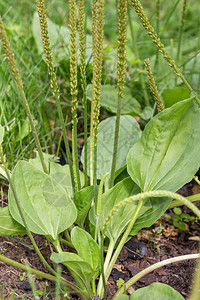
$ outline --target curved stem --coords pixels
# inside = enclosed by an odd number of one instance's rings
[[[134,284],[141,278],[151,272],[166,265],[180,261],[182,261],[192,259],[196,259],[200,258],[200,254],[190,254],[188,255],[184,255],[164,260],[153,265],[147,268],[140,272],[121,287],[118,291],[112,298],[112,300],[114,300],[116,299],[118,295],[122,294],[124,291],[124,285],[126,286],[126,290],[127,289]]]
[[[200,210],[186,198],[178,194],[172,192],[160,190],[158,191],[150,191],[138,194],[127,198],[117,204],[111,211],[104,224],[103,230],[105,230],[107,226],[111,220],[114,214],[122,207],[131,202],[145,199],[153,197],[164,197],[173,198],[180,201],[181,202],[189,208],[200,218]]]
[[[200,201],[200,194],[195,194],[197,195],[192,195],[185,198],[187,199],[191,202]],[[183,203],[178,200],[175,200],[171,202],[168,208],[169,209],[173,208],[173,207],[185,205]]]
[[[110,274],[118,256],[122,248],[126,242],[129,234],[137,218],[140,211],[140,210],[144,204],[146,200],[146,198],[143,198],[138,204],[134,212],[132,219],[131,219],[129,224],[121,239],[119,244],[116,249],[111,260],[108,268],[105,273],[105,279],[107,280]]]

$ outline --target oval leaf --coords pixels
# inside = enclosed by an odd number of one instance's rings
[[[153,300],[157,299],[162,300],[184,300],[185,298],[179,293],[171,287],[165,284],[156,282],[158,283],[154,283],[146,287],[139,289],[132,294],[130,298],[130,300],[141,300],[139,299],[146,300]],[[117,297],[117,300],[119,300],[121,299]]]
[[[52,261],[56,263],[61,263],[68,267],[69,269],[69,270],[73,272],[78,276],[85,282],[88,283],[91,279],[93,276],[95,272],[87,262],[83,261],[83,259],[79,256],[77,254],[65,252],[60,252],[62,253],[53,253],[50,258],[51,258]]]
[[[6,207],[0,209],[0,234],[1,236],[8,235],[21,235],[26,234],[26,229],[21,225],[13,219],[9,211],[8,207]]]
[[[200,149],[200,108],[193,99],[187,99],[168,108],[158,114],[147,124],[141,138],[131,149],[127,157],[127,169],[129,174],[133,180],[140,187],[142,191],[157,190],[162,190],[176,191],[186,183],[190,181],[200,166],[200,157],[199,153]]]
[[[77,251],[79,256],[92,267],[93,270],[99,270],[100,266],[100,251],[99,247],[92,237],[91,237],[89,233],[78,227],[74,227],[71,233],[71,236],[72,242]]]
[[[117,113],[118,97],[117,90],[115,86],[111,85],[102,85],[101,88],[101,106],[102,106],[109,111],[116,114]],[[141,108],[139,103],[136,99],[132,97],[129,87],[125,87],[123,91],[124,96],[122,101],[121,114],[131,114],[136,115],[140,114]],[[92,100],[92,86],[91,84],[87,86],[87,96],[90,101]]]
[[[111,172],[111,168],[113,153],[114,138],[115,126],[115,117],[110,117],[103,121],[99,124],[99,128],[97,150],[97,178],[100,179],[108,172]],[[119,133],[118,152],[117,157],[116,170],[122,167],[126,164],[126,157],[129,150],[133,145],[137,142],[141,135],[141,130],[138,124],[134,118],[130,116],[121,116]],[[85,148],[83,148],[82,156],[81,159],[84,166],[84,156]],[[88,150],[88,177],[89,175],[89,152]],[[88,140],[88,145],[90,142],[90,137]]]
[[[56,240],[59,233],[63,231],[73,224],[76,218],[76,208],[65,189],[50,176],[47,175],[43,172],[35,168],[29,162],[20,161],[16,166],[13,172],[11,179],[18,197],[23,214],[29,228],[32,232],[45,235],[49,238]],[[9,199],[9,207],[11,214],[16,221],[23,225],[23,222],[20,215],[11,189],[9,189],[8,197]]]

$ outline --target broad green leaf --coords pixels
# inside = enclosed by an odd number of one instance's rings
[[[109,111],[113,113],[117,113],[118,97],[117,90],[115,86],[111,85],[102,85],[101,90],[101,105]],[[125,87],[123,91],[124,96],[122,100],[121,114],[136,114],[136,115],[140,114],[141,110],[140,104],[138,102],[131,94],[129,87]],[[90,83],[87,87],[87,97],[91,102],[92,98],[92,86]]]
[[[6,131],[3,129],[5,128],[0,125],[0,144],[2,144],[4,135],[4,131]]]
[[[167,210],[172,199],[170,198],[162,197],[156,198],[157,197],[148,199],[151,205],[150,209],[145,212],[145,213],[138,217],[129,235],[132,236],[137,234],[140,229],[144,228],[149,227],[155,223],[165,212]]]
[[[11,179],[20,203],[23,214],[30,230],[35,233],[45,235],[49,238],[56,240],[59,233],[71,226],[76,219],[76,208],[65,189],[51,177],[33,166],[29,163],[21,160],[14,169]],[[18,222],[23,225],[23,222],[20,215],[11,189],[9,189],[8,197],[9,199],[9,207],[12,217]]]
[[[52,261],[56,263],[61,263],[68,267],[69,269],[69,270],[73,272],[83,280],[84,282],[89,283],[89,282],[95,273],[95,272],[87,262],[83,261],[83,259],[79,256],[77,254],[65,252],[60,252],[62,253],[53,253],[50,258],[51,258]]]
[[[140,192],[140,190],[136,184],[129,177],[121,181],[112,188],[107,191],[107,192],[103,194],[102,198],[101,209],[100,213],[99,218],[98,228],[101,230],[107,218],[114,206],[124,199],[136,194]],[[113,217],[107,228],[105,233],[107,237],[112,240],[116,241],[121,234],[129,223],[132,217],[136,207],[139,201],[135,201],[122,207]],[[141,210],[140,215],[144,214],[148,210],[152,207],[148,200]],[[95,215],[94,208],[90,212],[90,220],[92,224],[96,225],[96,219]]]
[[[72,185],[71,180],[69,165],[65,165],[63,166],[52,160],[56,158],[46,153],[43,153],[44,158],[45,162],[50,174],[55,181],[61,185],[66,191],[68,193],[69,197],[72,197],[73,193],[73,189]],[[29,159],[29,161],[33,166],[42,171],[43,171],[43,169],[37,152],[37,157],[33,159]],[[81,186],[85,185],[84,184],[84,174],[80,171],[79,170],[81,182]]]
[[[8,207],[6,207],[0,209],[0,234],[1,236],[8,235],[19,235],[26,234],[26,231],[24,227],[22,226],[17,222],[13,219],[9,211]]]
[[[94,197],[94,188],[93,186],[89,186],[82,189],[74,194],[74,202],[76,206],[77,210],[77,215],[76,224],[77,224],[81,227],[83,227],[86,217],[91,206],[91,203]]]
[[[154,109],[152,107],[148,106],[146,106],[146,108],[145,106],[143,110],[139,115],[139,117],[144,120],[148,120],[152,118],[153,117]]]
[[[22,140],[30,134],[31,130],[30,121],[29,123],[28,116],[25,121],[22,123],[21,128],[21,132],[19,133],[18,134],[15,141],[18,142],[21,140]],[[35,126],[37,125],[38,121],[36,120],[33,121],[33,122]]]
[[[99,128],[97,150],[97,178],[100,179],[108,172],[111,173],[111,168],[113,152],[114,137],[115,127],[115,117],[111,117],[99,123]],[[141,135],[141,130],[138,124],[134,118],[130,116],[121,116],[120,123],[119,135],[118,150],[116,169],[117,170],[122,167],[126,164],[126,157],[129,150],[133,145],[137,142]],[[82,155],[81,159],[84,166],[84,156],[85,148],[83,148]],[[88,177],[89,175],[89,150],[88,152]],[[90,143],[90,137],[87,142]]]
[[[161,283],[156,282],[146,287],[139,289],[132,294],[130,298],[130,300],[140,300],[138,299],[147,300],[153,300],[157,299],[162,300],[184,300],[185,298],[179,293],[171,287],[168,285]],[[121,299],[117,297],[117,300],[119,300]]]
[[[166,108],[170,107],[174,104],[190,97],[190,91],[187,89],[183,87],[179,86],[171,90],[166,90],[162,92],[162,96],[164,100],[165,106]]]
[[[74,227],[71,233],[71,236],[72,242],[79,255],[83,260],[89,264],[93,270],[99,270],[100,266],[100,251],[99,247],[92,237],[91,236],[91,235],[84,230],[78,227]]]
[[[190,182],[200,165],[200,157],[199,153],[200,145],[200,108],[195,101],[191,98],[178,103],[167,109],[159,113],[148,123],[143,132],[141,138],[131,149],[127,157],[127,169],[129,174],[135,183],[140,187],[142,191],[159,190],[163,190],[176,191],[186,183]]]
[[[118,295],[116,299],[117,300],[130,300],[129,296],[125,294],[120,294],[122,295]]]

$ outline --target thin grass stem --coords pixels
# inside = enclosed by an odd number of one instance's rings
[[[123,285],[118,291],[112,298],[112,300],[114,300],[116,299],[118,295],[122,294],[124,291],[124,286],[126,286],[126,290],[127,289],[134,284],[140,279],[144,276],[153,271],[157,269],[172,263],[174,263],[192,259],[198,259],[200,258],[200,254],[187,254],[189,255],[184,255],[164,260],[160,262],[156,263],[140,272]],[[193,298],[195,299],[190,299],[192,300],[196,300],[199,298]]]
[[[77,140],[77,122],[78,124],[77,116],[77,109],[78,105],[77,96],[78,92],[77,87],[77,48],[76,37],[77,33],[76,22],[76,11],[77,13],[76,4],[76,0],[70,0],[69,3],[69,16],[70,38],[70,88],[72,99],[72,109],[71,107],[73,120],[72,121],[72,149],[73,167],[75,186],[75,191],[76,191],[80,190],[81,186],[80,181],[80,177],[78,161]]]
[[[88,136],[87,129],[87,125],[88,127],[87,120],[87,107],[86,86],[87,84],[86,79],[86,61],[85,63],[86,55],[86,43],[85,22],[85,14],[84,12],[85,0],[80,0],[78,1],[79,7],[79,39],[80,59],[80,65],[81,81],[81,85],[83,94],[83,98],[84,118],[84,145],[85,149],[84,162],[85,184],[85,188],[88,184],[87,169],[87,155],[88,149],[87,134]]]
[[[143,26],[147,31],[148,35],[149,35],[153,42],[159,50],[159,51],[172,69],[178,77],[180,77],[183,82],[195,98],[195,99],[199,106],[200,106],[200,100],[191,86],[175,63],[175,62],[170,56],[168,52],[165,48],[153,27],[150,23],[145,13],[139,0],[131,0],[131,1],[140,20]]]
[[[5,30],[2,21],[1,16],[0,18],[0,37],[3,47],[5,53],[8,60],[8,63],[10,67],[10,69],[13,75],[20,95],[24,105],[29,122],[31,127],[32,133],[34,137],[40,160],[43,168],[44,172],[48,174],[48,170],[44,160],[42,150],[38,136],[34,123],[32,115],[30,110],[29,105],[24,92],[23,88],[23,84],[15,59],[14,54],[12,50]]]
[[[56,76],[54,68],[53,56],[52,53],[50,43],[48,32],[48,27],[46,14],[45,9],[44,0],[36,0],[37,7],[40,23],[42,40],[43,44],[43,48],[45,53],[46,61],[48,68],[50,79],[51,86],[53,90],[53,94],[55,98],[57,107],[58,114],[61,125],[64,141],[67,156],[67,160],[68,160],[71,178],[72,183],[73,191],[75,191],[75,178],[74,180],[75,175],[73,171],[73,168],[71,159],[71,155],[70,151],[69,144],[65,127],[65,124],[62,111],[60,100],[60,94],[57,83]]]
[[[130,6],[128,10],[127,9],[128,19],[129,25],[131,33],[132,45],[134,51],[135,57],[137,61],[140,61],[140,57],[138,47],[137,47],[135,31],[133,24],[132,25],[131,13]],[[147,92],[145,83],[143,74],[141,73],[139,73],[139,77],[141,86],[144,94],[145,105],[148,106],[150,106],[148,94]],[[142,67],[140,63],[137,64],[140,69],[141,71],[142,69]]]

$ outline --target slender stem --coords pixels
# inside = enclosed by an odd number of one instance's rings
[[[135,210],[131,220],[119,243],[116,250],[115,251],[108,267],[108,268],[105,273],[105,279],[107,280],[110,274],[118,256],[119,256],[119,254],[122,249],[122,248],[126,242],[129,234],[131,230],[132,229],[134,224],[137,219],[139,213],[146,200],[147,199],[141,199],[138,204]]]
[[[185,17],[186,8],[187,0],[183,0],[181,12],[180,22],[179,31],[178,47],[177,52],[177,65],[179,65],[181,57],[181,48],[182,44],[183,30],[184,25],[185,21],[184,19]]]
[[[85,19],[85,14],[84,12],[85,2],[84,0],[80,0],[78,1],[79,7],[79,39],[80,59],[80,65],[81,79],[81,83],[83,94],[83,98],[84,118],[84,145],[85,149],[84,160],[85,183],[85,188],[88,184],[87,169],[87,154],[88,149],[87,140],[87,106],[86,87],[87,83],[86,82],[86,64],[85,60],[86,52],[86,40]]]
[[[115,245],[115,243],[112,239],[112,241],[110,241],[106,255],[106,257],[104,263],[104,275],[105,277],[105,273],[107,269],[112,256]],[[97,289],[97,295],[99,295],[99,296],[103,294],[103,281],[102,274],[101,274]]]
[[[77,122],[78,124],[77,115],[77,109],[78,105],[77,96],[78,92],[77,87],[77,41],[76,43],[77,37],[76,38],[77,32],[77,28],[76,24],[77,14],[76,0],[69,0],[69,10],[70,42],[70,90],[72,98],[72,106],[71,108],[73,120],[72,121],[72,150],[73,164],[73,168],[75,184],[75,191],[76,191],[80,190],[81,186],[80,181],[80,177],[78,161],[77,142]]]
[[[35,274],[40,277],[45,278],[49,280],[54,281],[56,282],[57,278],[57,277],[50,274],[45,273],[29,267],[15,261],[4,256],[5,255],[0,254],[0,261],[6,262],[5,263],[17,268],[21,269],[28,272],[30,270],[31,273],[34,274]],[[71,283],[64,278],[60,278],[61,281],[69,287],[74,290],[79,290],[79,288],[75,285]]]
[[[114,142],[113,151],[112,164],[111,171],[110,184],[110,188],[112,188],[114,184],[115,174],[116,165],[117,157],[118,144],[119,136],[120,117],[121,111],[122,97],[118,94],[118,103],[116,119],[115,126],[115,131]]]
[[[156,29],[158,36],[160,32],[160,0],[156,0]],[[155,65],[157,72],[158,75],[158,67],[159,55],[159,51],[157,48],[156,56]]]
[[[70,151],[69,144],[65,127],[65,124],[62,111],[60,100],[60,93],[58,87],[55,71],[52,52],[51,50],[50,41],[48,33],[48,27],[46,14],[45,9],[44,0],[36,0],[37,7],[40,23],[42,39],[44,52],[45,52],[46,62],[48,67],[48,71],[50,76],[50,80],[51,86],[53,90],[53,94],[55,98],[57,107],[58,114],[61,125],[66,151],[70,172],[73,190],[74,191],[75,190],[75,186],[73,168],[71,159],[71,155]]]
[[[145,269],[132,278],[121,287],[118,291],[112,298],[112,300],[114,300],[116,299],[118,295],[122,294],[124,291],[124,285],[126,286],[126,290],[127,289],[134,284],[140,279],[144,276],[153,271],[157,269],[167,265],[173,263],[186,260],[192,259],[196,259],[200,258],[200,254],[190,254],[188,255],[184,255],[164,260],[153,265]]]
[[[77,141],[77,122],[78,121],[74,120],[72,130],[72,148],[73,166],[75,182],[75,191],[77,191],[81,189],[80,177],[78,161]]]
[[[94,108],[94,104],[92,100],[91,103],[91,111],[90,128],[90,185],[93,185],[93,159],[94,161],[93,156],[93,142],[94,134],[93,121],[93,117],[94,113],[93,112]]]
[[[103,284],[104,291],[104,295],[103,299],[106,299],[107,295],[107,290],[105,277],[104,272],[104,246],[103,248],[104,244],[104,241],[103,234],[99,234],[100,244],[100,248],[101,254],[100,252],[101,258],[101,272]]]
[[[88,131],[87,125],[88,127],[87,120],[88,116],[87,115],[87,102],[86,91],[84,91],[83,99],[84,105],[84,145],[85,149],[84,160],[84,167],[85,183],[85,187],[87,187],[88,183],[87,169],[88,169],[87,165],[88,161],[87,157],[88,155],[88,144],[87,137],[88,139],[88,134],[87,129]]]
[[[71,248],[75,249],[74,248],[74,247],[72,243],[62,238],[60,238],[60,243],[61,241],[64,245],[65,244]]]
[[[185,198],[187,199],[191,202],[200,201],[200,194],[195,194],[197,195],[192,195]],[[175,200],[171,202],[168,208],[169,209],[173,208],[173,207],[185,205],[183,203],[178,200]]]
[[[93,177],[94,193],[94,199],[96,202],[97,198],[97,193],[98,195],[97,186],[97,144],[95,144],[94,149],[94,168]],[[95,139],[96,141],[96,138]]]
[[[178,194],[172,192],[160,190],[156,191],[149,191],[132,196],[125,199],[120,202],[114,206],[107,218],[104,224],[103,231],[104,231],[109,223],[112,219],[114,215],[118,212],[118,210],[127,204],[132,202],[135,201],[141,200],[153,197],[166,197],[178,200],[188,207],[189,208],[200,218],[200,211],[195,205],[191,203],[191,201],[184,197]]]
[[[150,23],[145,13],[139,0],[131,0],[132,3],[138,16],[140,19],[143,26],[147,31],[148,35],[149,35],[153,42],[159,50],[159,51],[167,62],[168,62],[168,64],[173,70],[178,77],[180,77],[183,82],[193,95],[191,96],[194,96],[199,106],[200,106],[200,100],[191,86],[184,76],[181,72],[179,68],[176,66],[175,62],[170,56],[168,52],[165,48],[160,39],[155,31],[153,27]]]
[[[6,32],[3,25],[1,17],[0,18],[0,39],[1,39],[4,51],[8,60],[8,63],[10,67],[10,69],[13,75],[19,92],[25,108],[29,121],[36,145],[39,155],[40,159],[44,172],[48,174],[48,170],[46,165],[44,159],[41,146],[39,140],[36,129],[34,125],[33,119],[23,88],[23,83],[16,63],[13,52],[10,45]]]
[[[136,60],[140,61],[140,58],[138,48],[137,46],[135,32],[133,24],[132,25],[131,13],[130,6],[128,10],[127,9],[129,25],[131,34],[132,44]],[[141,73],[139,73],[139,77],[141,86],[144,94],[145,105],[148,106],[150,106],[148,95],[146,88],[146,87],[143,74]],[[138,67],[142,70],[142,67],[140,63],[137,63]]]

